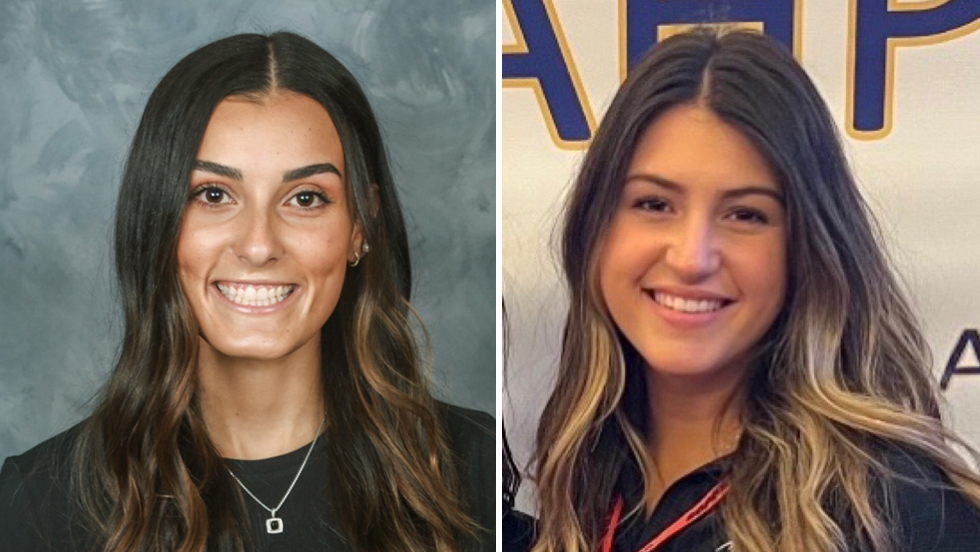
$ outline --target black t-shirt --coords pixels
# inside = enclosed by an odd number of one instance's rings
[[[894,506],[897,524],[893,528],[898,548],[894,552],[975,552],[980,550],[980,510],[960,493],[951,488],[949,481],[934,464],[924,459],[897,450],[883,454],[883,462],[899,476],[890,480],[891,495],[879,508]],[[622,519],[616,529],[613,545],[613,552],[637,552],[699,502],[723,478],[725,462],[724,457],[686,475],[669,487],[648,519],[642,514]],[[738,552],[732,548],[715,509],[658,546],[655,552]],[[635,466],[626,466],[620,479],[619,488],[625,499],[624,515],[642,499],[642,478]],[[523,542],[523,547],[511,550],[530,550],[531,541],[509,533],[510,529],[504,524],[503,542]],[[511,528],[526,534],[525,525],[514,524]],[[854,544],[849,552],[866,552]]]
[[[94,540],[74,518],[68,497],[70,448],[79,431],[77,426],[20,455],[6,460],[0,473],[0,551],[41,551],[89,552]],[[256,549],[263,552],[319,550],[345,552],[351,549],[330,506],[326,466],[329,461],[326,443],[322,438],[317,443],[303,472],[276,516],[282,520],[282,533],[270,534],[265,530],[269,512],[243,492]],[[495,478],[495,444],[493,419],[484,413],[442,404],[443,419],[450,439],[450,445],[462,468],[462,495],[468,512],[483,529],[480,541],[466,544],[466,551],[490,551],[494,549]],[[279,503],[296,474],[308,450],[308,445],[295,451],[273,458],[252,461],[230,460],[229,467],[248,489],[270,508]]]

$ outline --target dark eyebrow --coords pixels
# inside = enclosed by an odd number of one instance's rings
[[[294,169],[285,173],[283,178],[283,182],[289,182],[309,177],[314,175],[326,173],[331,173],[336,175],[342,179],[343,176],[337,167],[330,163],[321,163]]]
[[[201,170],[240,181],[243,180],[242,174],[240,170],[209,161],[195,160],[193,168],[196,170]]]
[[[768,187],[751,185],[742,187],[730,189],[723,192],[722,199],[734,199],[748,195],[759,194],[769,196],[781,204],[785,204],[784,198],[781,192]],[[678,193],[684,193],[684,186],[671,180],[653,174],[643,173],[630,175],[626,178],[626,183],[636,180],[647,182]]]
[[[318,174],[329,173],[335,174],[339,177],[343,178],[339,170],[332,163],[323,163],[305,166],[285,172],[283,178],[283,182],[286,183],[305,178]],[[243,180],[242,172],[236,168],[230,167],[213,162],[200,160],[195,160],[193,169],[197,170],[201,170],[240,181]]]

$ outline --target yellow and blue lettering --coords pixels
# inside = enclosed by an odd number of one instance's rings
[[[673,33],[695,26],[722,25],[753,28],[762,31],[788,47],[798,58],[801,44],[799,0],[734,0],[718,1],[680,0],[620,0],[620,66],[621,78],[625,78],[627,72],[654,44]]]
[[[502,83],[504,87],[529,87],[535,92],[550,132],[557,145],[564,148],[584,148],[596,125],[587,104],[579,78],[565,42],[564,36],[550,0],[504,0],[504,10],[518,39],[517,44],[504,46],[502,54]]]
[[[857,139],[878,139],[890,133],[894,82],[894,54],[897,47],[935,44],[964,35],[980,27],[980,3],[975,0],[942,0],[922,3],[900,3],[893,0],[851,0],[850,8],[848,62],[847,132]]]

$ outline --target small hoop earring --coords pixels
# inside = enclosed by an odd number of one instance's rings
[[[355,261],[352,263],[348,263],[350,267],[357,267],[361,259],[360,255],[355,251],[354,253],[355,255]]]

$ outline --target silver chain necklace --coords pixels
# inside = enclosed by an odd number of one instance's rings
[[[251,492],[237,476],[232,472],[230,468],[226,468],[231,476],[245,492],[261,506],[270,513],[270,518],[266,520],[266,525],[267,533],[272,534],[283,533],[283,522],[281,518],[276,517],[276,513],[282,506],[295,486],[309,459],[322,430],[325,422],[325,416],[320,424],[315,437],[309,448],[303,461],[285,494],[275,508],[270,508]]]

